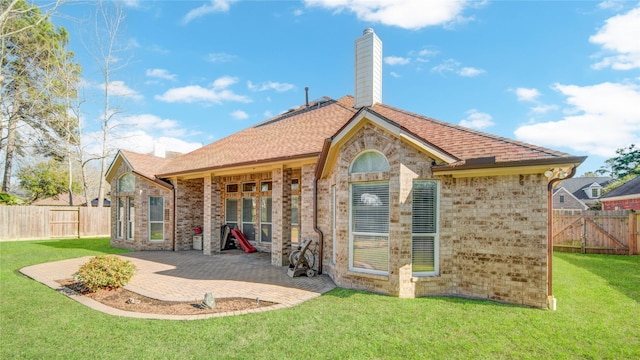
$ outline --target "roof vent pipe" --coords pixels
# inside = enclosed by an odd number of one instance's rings
[[[309,88],[307,87],[305,87],[306,104],[307,109],[309,106],[309,96],[308,92]]]

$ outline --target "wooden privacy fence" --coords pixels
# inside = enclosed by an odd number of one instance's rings
[[[0,206],[0,241],[63,238],[102,236],[109,236],[111,229],[109,208],[79,207],[26,206]]]
[[[553,241],[554,251],[608,254],[638,254],[640,246],[640,235],[638,231],[640,223],[640,214],[629,211],[553,210]]]

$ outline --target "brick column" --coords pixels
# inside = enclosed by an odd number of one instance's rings
[[[314,196],[315,164],[302,165],[300,184],[301,193],[300,220],[300,243],[308,239],[312,239],[318,241],[313,225],[314,220],[313,217]],[[327,194],[318,194],[319,197],[325,195],[329,195]]]
[[[291,169],[285,169],[279,168],[272,171],[272,234],[271,261],[272,265],[283,266],[289,265],[289,256],[291,249]]]
[[[211,254],[220,254],[221,242],[220,229],[222,225],[223,219],[221,216],[222,212],[221,203],[221,186],[219,177],[212,178],[211,189],[211,201],[210,206],[211,218],[206,221],[211,227],[212,236],[211,239]]]
[[[203,253],[206,255],[211,255],[212,246],[211,243],[211,237],[212,233],[211,224],[211,201],[212,197],[211,180],[211,175],[204,176],[204,186],[203,197],[204,201],[203,208]]]

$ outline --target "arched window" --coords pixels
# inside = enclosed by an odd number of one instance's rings
[[[389,212],[390,208],[389,187],[389,181],[376,181],[354,182],[350,184],[350,243],[349,266],[350,270],[383,275],[389,274]],[[386,157],[377,151],[366,151],[357,156],[351,166],[350,173],[373,173],[389,171],[390,167]]]
[[[134,192],[135,190],[135,178],[133,174],[131,173],[126,173],[119,178],[117,184],[117,188],[118,192]]]
[[[359,173],[378,172],[389,171],[390,169],[389,163],[384,155],[376,151],[366,151],[359,155],[353,162],[351,166],[350,173]]]

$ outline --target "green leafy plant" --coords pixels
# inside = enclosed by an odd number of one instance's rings
[[[77,279],[93,292],[95,292],[100,289],[114,289],[122,287],[128,283],[136,271],[136,266],[129,261],[125,261],[116,256],[110,255],[97,256],[81,266],[74,276]]]

